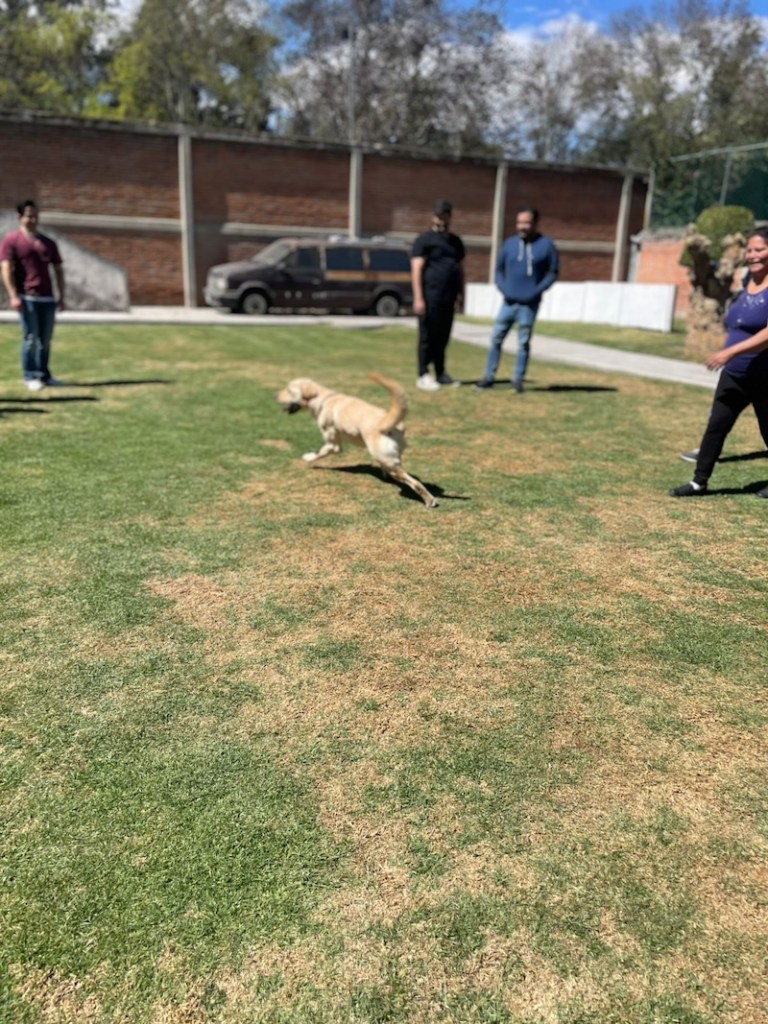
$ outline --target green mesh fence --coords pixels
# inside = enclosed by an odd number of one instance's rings
[[[737,148],[677,159],[656,169],[651,212],[651,227],[682,227],[693,221],[704,209],[718,204],[743,206],[753,210],[756,222],[768,221],[768,145]]]

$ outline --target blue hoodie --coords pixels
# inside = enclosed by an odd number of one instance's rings
[[[516,235],[510,237],[504,242],[497,262],[495,278],[496,284],[507,302],[518,303],[537,308],[543,294],[557,279],[559,268],[559,260],[556,248],[552,240],[544,235],[537,235],[527,241]]]

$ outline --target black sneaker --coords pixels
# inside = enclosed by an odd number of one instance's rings
[[[768,499],[768,485],[757,492],[756,496],[760,498]]]
[[[699,452],[699,448],[679,453],[679,456],[681,460],[691,463],[696,463],[698,458]]]
[[[494,381],[483,378],[475,383],[475,388],[479,390],[491,389],[494,385]]]
[[[707,485],[695,485],[691,482],[672,488],[669,492],[669,496],[678,497],[686,497],[705,495],[707,490]]]
[[[518,380],[516,381],[512,381],[512,387],[514,391],[518,394],[522,394],[524,391],[524,385],[522,380]]]

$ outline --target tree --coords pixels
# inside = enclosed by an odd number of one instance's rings
[[[505,65],[499,47],[500,23],[484,0],[478,0],[453,12],[444,0],[288,0],[282,11],[296,41],[277,93],[279,124],[283,131],[316,138],[423,146],[456,153],[485,146],[493,82]]]
[[[568,162],[586,146],[584,140],[592,137],[602,129],[603,105],[601,98],[605,88],[601,76],[604,69],[612,64],[609,41],[593,26],[573,17],[550,23],[537,36],[510,33],[502,43],[507,68],[498,78],[493,88],[493,117],[489,134],[508,154],[536,160]]]
[[[269,84],[276,38],[262,27],[260,13],[263,6],[254,0],[144,0],[128,30],[123,34],[108,72],[106,89],[109,116],[125,119],[265,130],[270,107]]]
[[[643,166],[660,165],[670,157],[696,150],[764,139],[768,133],[768,119],[763,100],[768,79],[760,25],[750,14],[744,0],[713,2],[709,0],[678,0],[670,7],[657,6],[651,11],[633,7],[614,20],[603,78],[603,95],[595,98],[604,106],[603,129],[583,152],[590,157],[609,162]]]
[[[108,0],[89,0],[85,2],[68,2],[64,0],[0,0],[0,108],[8,110],[32,110],[63,114],[80,114],[86,109],[103,73],[105,32],[109,25]]]

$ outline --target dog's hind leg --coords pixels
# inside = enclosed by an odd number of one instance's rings
[[[439,503],[436,499],[419,480],[409,474],[400,466],[382,466],[385,473],[400,483],[408,487],[416,493],[422,500],[427,507],[432,508],[437,507]]]

